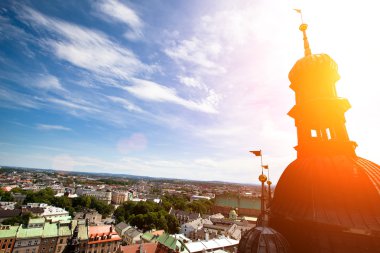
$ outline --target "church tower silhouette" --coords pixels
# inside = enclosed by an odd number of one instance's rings
[[[334,60],[327,54],[312,54],[306,33],[307,25],[302,22],[300,29],[303,34],[305,55],[297,61],[289,73],[290,87],[295,93],[295,106],[287,113],[294,119],[297,130],[298,144],[295,148],[297,152],[297,159],[286,168],[276,187],[270,210],[270,226],[277,230],[288,240],[293,251],[297,253],[369,253],[380,252],[380,166],[356,155],[355,150],[357,144],[350,140],[345,125],[345,113],[350,107],[348,100],[338,97],[335,86],[340,77],[338,73],[338,67]]]

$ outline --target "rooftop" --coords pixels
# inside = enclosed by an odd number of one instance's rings
[[[43,233],[43,227],[29,228],[23,228],[21,224],[20,226],[17,233],[17,238],[28,238],[41,237]]]
[[[0,228],[0,238],[4,238],[15,237],[17,233],[17,231],[19,227],[20,226],[15,226],[1,225]]]

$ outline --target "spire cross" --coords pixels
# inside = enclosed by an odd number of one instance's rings
[[[304,46],[304,52],[305,56],[307,56],[311,55],[311,51],[310,47],[306,33],[306,31],[308,27],[308,25],[303,22],[302,10],[300,9],[294,9],[296,12],[300,14],[301,18],[301,22],[302,22],[299,28],[300,32],[301,30],[303,34]]]

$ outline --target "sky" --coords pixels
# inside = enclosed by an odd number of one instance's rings
[[[380,36],[377,32],[380,21],[376,1],[310,1],[258,0],[242,1],[183,0],[119,1],[114,0],[20,1],[0,1],[0,165],[17,166],[75,171],[118,173],[156,177],[227,181],[243,183],[259,183],[260,159],[250,154],[249,150],[262,150],[264,164],[269,164],[271,181],[276,183],[286,166],[296,158],[295,146],[297,139],[294,121],[287,114],[295,102],[293,91],[289,87],[288,73],[295,62],[303,56],[302,35],[298,29],[302,19],[292,8],[302,8],[304,21],[309,24],[308,35],[312,53],[328,53],[338,64],[341,79],[337,84],[338,95],[348,99],[353,107],[346,113],[347,127],[350,138],[358,143],[357,154],[379,164],[380,90],[379,62],[380,54]]]

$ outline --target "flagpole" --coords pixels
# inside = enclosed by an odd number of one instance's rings
[[[262,151],[260,148],[260,152],[261,156],[260,155],[261,161],[261,165],[262,173],[263,175],[263,166],[262,157],[263,153],[262,155]]]

